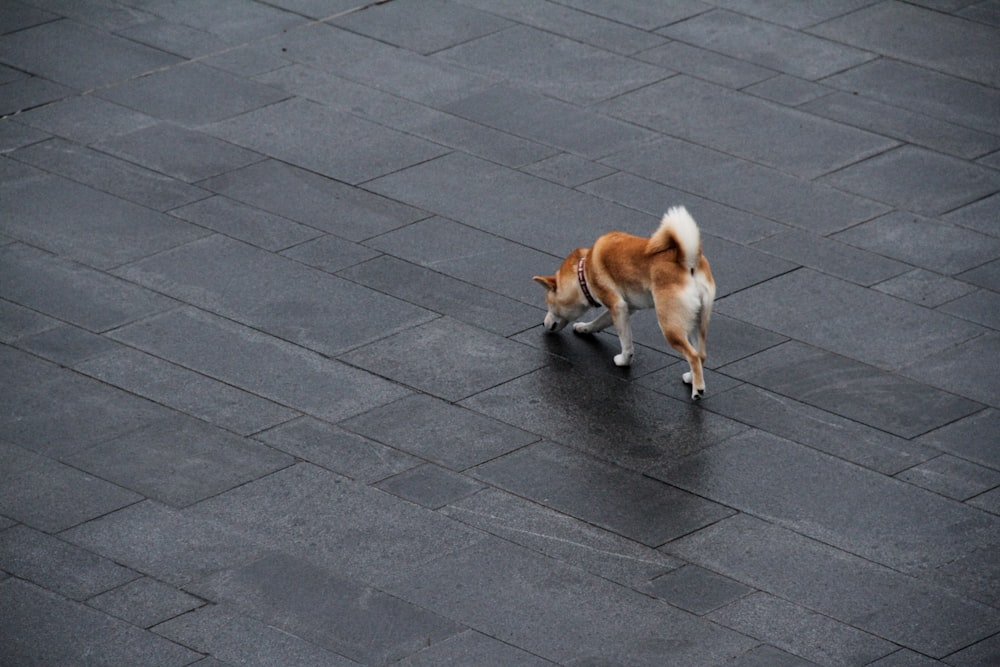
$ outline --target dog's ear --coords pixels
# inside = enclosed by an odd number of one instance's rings
[[[556,278],[553,276],[534,276],[533,280],[544,286],[548,291],[556,291],[557,287]]]

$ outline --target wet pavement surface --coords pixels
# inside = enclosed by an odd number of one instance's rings
[[[1000,660],[1000,5],[994,0],[784,2],[537,0],[249,0],[8,0],[0,6],[0,637],[3,665],[793,666],[797,665],[996,666]],[[719,288],[708,344],[707,399],[693,404],[680,377],[687,366],[663,340],[651,312],[636,314],[637,355],[630,370],[614,367],[615,335],[544,334],[542,292],[530,277],[553,272],[564,255],[612,228],[648,236],[669,206],[685,205],[699,222]]]

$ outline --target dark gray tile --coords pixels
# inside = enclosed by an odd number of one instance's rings
[[[888,207],[812,182],[804,180],[691,143],[666,138],[607,158],[602,162],[660,183],[779,222],[822,234],[832,233],[889,211]]]
[[[875,285],[874,289],[898,298],[904,299],[919,305],[931,308],[941,305],[970,293],[976,289],[972,285],[922,269],[914,269],[896,277]]]
[[[191,59],[224,50],[232,44],[211,33],[163,19],[154,19],[119,30],[116,34],[134,41],[186,59]]]
[[[462,403],[469,408],[629,469],[642,471],[657,464],[678,460],[738,433],[746,428],[732,421],[690,405],[690,400],[677,401],[633,383],[603,375],[584,376],[567,369],[564,365],[554,365],[477,395]]]
[[[976,325],[933,311],[805,269],[783,275],[733,295],[716,304],[719,312],[790,337],[884,369],[896,369],[980,335],[984,330]]]
[[[792,230],[776,234],[753,244],[754,248],[783,258],[834,276],[868,287],[910,270],[907,265],[870,252],[861,251],[844,243],[800,230]]]
[[[154,15],[133,7],[127,7],[121,4],[110,5],[99,0],[80,0],[69,5],[53,0],[31,0],[33,5],[104,31],[112,31],[130,26],[136,23],[151,19]]]
[[[836,235],[836,240],[940,273],[954,275],[995,258],[1000,252],[1000,239],[933,219],[898,211],[848,229]]]
[[[269,42],[251,42],[204,57],[201,61],[207,65],[223,70],[235,75],[252,77],[284,67],[289,65],[289,61],[273,50]]]
[[[3,463],[2,484],[0,491],[0,513],[36,529],[54,533],[139,501],[141,496],[109,482],[17,446],[0,442]]]
[[[864,631],[932,656],[941,657],[991,634],[1000,620],[996,610],[803,536],[744,514],[740,514],[669,544],[668,552]]]
[[[490,539],[472,547],[423,564],[408,573],[403,573],[387,587],[390,593],[443,615],[465,619],[472,628],[559,664],[603,664],[662,665],[665,654],[678,664],[717,663],[752,646],[750,639],[701,620],[647,596],[500,540]],[[467,594],[472,581],[480,595]],[[490,604],[481,604],[480,599],[490,600]]]
[[[905,368],[901,372],[905,375],[935,387],[996,407],[1000,407],[1000,334],[992,333],[974,339],[928,357]]]
[[[246,168],[228,173],[201,183],[203,187],[237,200],[352,241],[359,241],[427,217],[426,213],[371,193],[277,161],[267,160]]]
[[[296,410],[332,421],[337,421],[403,397],[410,393],[404,388],[292,344],[226,320],[191,309],[184,309],[117,330],[114,338],[179,365]]]
[[[869,560],[915,576],[932,572],[974,552],[979,545],[1000,542],[995,519],[952,501],[765,433],[753,431],[740,435],[683,462],[646,473],[706,499],[716,501]],[[953,537],[959,530],[970,539],[956,542]],[[768,484],[760,485],[760,478],[767,477]],[[1000,570],[1000,563],[991,569]]]
[[[845,0],[832,4],[788,2],[784,0],[756,0],[750,4],[742,0],[712,0],[711,4],[750,15],[774,23],[798,29],[806,28],[815,24],[855,10],[868,4],[872,4],[873,0]]]
[[[473,473],[476,477],[501,488],[648,546],[655,547],[730,515],[731,510],[641,476],[635,473],[550,443],[533,445],[476,468]]]
[[[785,274],[798,268],[795,263],[738,243],[704,234],[702,240],[704,253],[711,265],[717,291],[716,298],[721,299],[730,294],[743,291],[752,286],[767,282],[776,277]]]
[[[244,439],[186,416],[179,415],[79,451],[65,459],[67,463],[141,493],[145,496],[176,507],[184,507],[295,463],[293,458],[253,440]]]
[[[273,7],[248,0],[240,0],[224,6],[212,3],[190,6],[185,3],[171,0],[166,2],[157,1],[150,4],[145,0],[132,0],[132,4],[145,5],[155,14],[173,22],[216,34],[227,40],[240,42],[251,40],[282,31],[305,22],[300,17]]]
[[[71,97],[77,94],[76,90],[60,85],[39,77],[25,77],[0,85],[0,112],[6,116],[20,112],[27,111],[54,101]]]
[[[208,192],[163,174],[79,145],[58,139],[54,139],[17,151],[14,155],[15,159],[60,175],[93,188],[159,211],[164,211],[209,196]]]
[[[869,667],[939,667],[945,663],[927,657],[906,649],[901,649],[886,657],[871,663]]]
[[[450,401],[457,401],[530,372],[544,365],[546,361],[528,347],[469,326],[447,317],[438,319],[372,343],[341,356],[343,361],[377,374],[414,387]]]
[[[60,326],[59,322],[28,308],[22,306],[6,300],[0,300],[0,340],[9,343],[21,338],[32,336]]]
[[[249,393],[131,348],[118,345],[114,350],[77,363],[75,367],[78,371],[112,385],[242,435],[248,435],[293,418],[299,413]]]
[[[334,273],[377,257],[379,253],[364,246],[330,235],[324,235],[313,240],[288,249],[280,253],[284,256],[329,273]]]
[[[762,644],[727,663],[725,667],[812,667],[817,664],[768,645]]]
[[[544,160],[540,160],[524,167],[522,170],[550,181],[569,187],[575,187],[613,173],[611,169],[567,153],[561,153]]]
[[[880,153],[897,145],[895,141],[733,91],[726,88],[681,75],[621,96],[600,106],[601,110],[614,116],[792,174],[808,178],[819,176]],[[732,121],[735,116],[742,120],[735,126]]]
[[[990,469],[945,454],[902,472],[895,476],[899,479],[957,500],[967,500],[1000,485],[1000,471]]]
[[[709,617],[714,621],[796,655],[813,661],[817,664],[865,665],[896,650],[894,644],[818,613],[765,593],[756,593],[712,613]]]
[[[98,93],[100,97],[158,118],[184,125],[197,126],[235,116],[286,99],[287,94],[274,88],[226,73],[199,63],[195,62],[157,71],[150,75],[128,81],[120,85],[102,90]]]
[[[486,489],[472,496],[449,505],[440,511],[454,519],[509,541],[604,578],[632,587],[640,586],[651,578],[678,567],[681,562],[655,550],[609,531],[498,489]]]
[[[63,325],[22,339],[16,344],[19,348],[27,351],[64,366],[71,367],[92,357],[109,352],[120,346],[108,339],[72,325]]]
[[[189,665],[201,655],[156,635],[27,583],[12,578],[0,583],[0,612],[6,620],[0,627],[0,640],[5,648],[4,660],[21,665],[72,664],[85,655],[94,664],[157,664],[165,667]]]
[[[940,311],[989,327],[995,330],[1000,329],[1000,293],[983,289],[938,307]]]
[[[633,125],[601,115],[575,105],[549,98],[537,93],[506,85],[497,85],[486,90],[464,97],[444,107],[449,113],[522,137],[592,159],[601,157],[655,139],[655,134]]]
[[[202,578],[220,570],[256,561],[265,554],[265,550],[249,538],[240,535],[231,527],[213,518],[198,518],[152,501],[146,501],[104,516],[62,533],[61,537],[90,551],[171,585],[180,586]]]
[[[659,80],[672,73],[667,70],[645,64],[526,26],[515,26],[443,51],[436,56],[492,78],[504,78],[556,98],[583,105],[610,98]],[[538,62],[546,62],[546,68],[538,68]]]
[[[171,215],[241,240],[266,250],[278,251],[298,245],[322,235],[320,231],[240,203],[222,196],[213,196],[189,205],[172,210]]]
[[[110,138],[96,145],[102,150],[187,182],[197,181],[260,161],[263,156],[225,142],[203,133],[163,122],[131,133]]]
[[[997,213],[1000,209],[1000,192],[951,212],[942,217],[949,222],[996,237],[1000,235],[1000,226]],[[1000,168],[999,162],[994,168]]]
[[[358,663],[240,611],[229,605],[207,605],[199,609],[168,621],[154,628],[156,633],[212,656],[196,663],[193,667],[223,667],[242,664],[267,664],[285,667],[358,667]]]
[[[148,577],[144,577],[89,599],[87,605],[142,628],[146,628],[197,608],[205,604],[203,600]]]
[[[801,109],[817,115],[891,137],[902,141],[963,158],[972,159],[1000,148],[1000,137],[927,116],[907,109],[889,105],[861,95],[844,92],[838,92],[804,104]]]
[[[1000,259],[994,259],[994,260],[976,268],[965,272],[958,277],[962,280],[987,288],[995,292],[1000,292]]]
[[[847,418],[747,384],[721,394],[710,394],[705,403],[706,408],[738,421],[885,474],[894,474],[933,457],[935,453],[930,446],[915,443]]]
[[[911,146],[905,146],[853,165],[823,178],[821,182],[910,211],[926,215],[935,215],[947,212],[993,193],[1000,187],[1000,175],[996,171],[975,165],[959,159]]]
[[[481,489],[482,485],[469,478],[431,464],[424,464],[384,480],[375,486],[380,489],[398,497],[431,509],[437,509],[472,495]]]
[[[1000,411],[988,409],[944,426],[921,437],[918,442],[994,469],[1000,470],[1000,450],[993,445],[993,435],[1000,431]]]
[[[764,67],[806,79],[813,80],[851,68],[874,58],[874,54],[843,45],[843,40],[829,41],[803,32],[728,11],[714,10],[673,25],[659,32],[669,37]]]
[[[798,342],[788,342],[723,368],[723,372],[768,390],[905,438],[912,438],[980,410],[979,404],[932,387]]]
[[[390,578],[443,555],[474,544],[483,538],[481,533],[434,512],[308,464],[302,463],[202,502],[187,511],[191,518],[221,523],[262,545],[297,557],[339,575],[387,590],[385,584]],[[258,510],[263,504],[270,508],[266,513]]]
[[[943,16],[938,12],[903,4],[877,4],[811,28],[809,32],[898,59],[996,87],[1000,84],[1000,76],[988,63],[1000,56],[994,28],[955,17]]]
[[[459,632],[461,628],[453,622],[392,596],[359,584],[299,559],[281,555],[266,558],[233,570],[225,570],[187,587],[191,591],[207,599],[226,603],[291,634],[364,664],[386,664]]]
[[[752,593],[753,589],[738,582],[695,565],[689,564],[650,581],[644,589],[655,597],[695,614],[703,615]]]
[[[421,394],[410,396],[342,422],[341,426],[394,448],[458,471],[497,457],[537,440],[537,436],[479,414],[431,397]]]
[[[467,631],[439,642],[397,663],[398,667],[463,667],[469,665],[480,667],[545,667],[555,664],[491,637],[475,631]]]
[[[83,600],[133,580],[139,576],[135,572],[59,539],[31,529],[26,526],[16,526],[0,533],[0,568],[21,579],[29,581],[70,599]]]
[[[660,46],[644,51],[635,55],[637,59],[734,89],[739,89],[775,76],[777,72],[743,60],[732,58],[711,50],[705,49],[678,41],[672,41]]]
[[[114,35],[109,32],[95,29],[72,20],[61,20],[46,23],[0,37],[0,59],[7,63],[55,82],[83,90],[97,88],[175,64],[179,59],[163,52]]]
[[[307,417],[303,417],[256,435],[257,439],[273,447],[296,457],[350,478],[366,483],[375,482],[418,465],[420,460],[396,449],[359,436],[332,425]]]
[[[118,272],[122,277],[325,354],[333,355],[426,322],[436,316],[426,310],[243,243],[217,235],[125,267]]]
[[[444,154],[447,150],[432,143],[309,101],[299,98],[262,108],[210,126],[206,130],[219,137],[297,166],[352,184],[360,183],[432,158]]]
[[[948,657],[948,664],[958,667],[988,667],[991,663],[995,662],[997,657],[1000,657],[1000,635],[995,635]]]
[[[109,137],[132,132],[156,123],[156,119],[141,113],[107,101],[92,95],[81,95],[71,97],[30,111],[19,117],[19,121],[36,128],[81,144],[88,145]]]
[[[429,54],[495,32],[512,24],[498,16],[442,0],[410,0],[370,8],[366,11],[352,13],[332,20],[333,24],[418,53]]]
[[[430,119],[406,125],[408,131],[430,140],[507,166],[516,167],[531,163],[554,154],[557,149],[504,132],[487,126],[445,113],[436,112]]]
[[[342,271],[338,275],[372,289],[502,336],[511,336],[537,323],[542,314],[540,309],[399,259],[384,255]]]
[[[51,138],[50,134],[35,129],[11,120],[0,123],[0,153],[8,153],[32,144],[39,143]]]
[[[8,2],[0,10],[0,29],[4,34],[21,30],[58,19],[58,15],[18,2]]]
[[[825,96],[830,93],[830,89],[810,81],[783,74],[754,85],[745,88],[744,92],[791,107],[797,107],[819,97]]]
[[[37,172],[30,178],[5,181],[0,189],[0,230],[12,237],[98,268],[107,269],[205,235],[203,230],[150,209],[60,177]]]
[[[683,0],[662,4],[651,4],[639,2],[618,2],[609,4],[600,0],[566,0],[563,4],[569,5],[582,11],[646,30],[651,30],[668,25],[705,11],[705,4],[692,0]]]
[[[678,360],[673,364],[662,369],[636,379],[638,384],[651,390],[679,401],[689,401],[691,392],[690,384],[683,382],[683,375],[689,371],[689,367],[686,362]],[[742,384],[742,382],[705,368],[704,373],[708,387],[712,396],[726,392]]]

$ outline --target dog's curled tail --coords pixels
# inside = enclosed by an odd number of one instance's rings
[[[701,254],[701,244],[699,228],[684,206],[671,207],[663,217],[659,228],[648,241],[646,251],[650,255],[677,248],[678,252],[678,262],[693,271],[698,265]]]

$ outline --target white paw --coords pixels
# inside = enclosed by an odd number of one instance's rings
[[[614,356],[614,362],[617,366],[621,367],[625,367],[630,366],[632,359],[632,354],[619,354]]]
[[[574,332],[584,334],[588,334],[592,332],[592,327],[591,329],[590,323],[582,323],[578,322],[573,325]]]
[[[704,397],[705,393],[705,389],[694,389],[693,388],[691,398],[696,401]]]
[[[691,384],[692,382],[692,373],[690,372],[685,372],[682,376],[682,381],[686,384]]]

